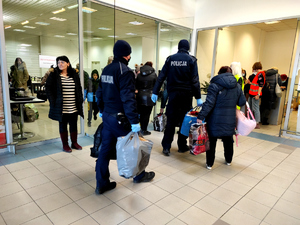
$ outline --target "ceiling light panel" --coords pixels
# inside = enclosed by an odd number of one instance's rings
[[[35,29],[37,27],[29,26],[23,26],[24,28]]]
[[[104,30],[111,30],[111,28],[101,27],[97,29]]]
[[[57,14],[65,11],[65,8],[62,8],[58,10],[52,12],[53,14]]]
[[[25,30],[19,29],[14,29],[13,31],[21,32],[25,32]]]
[[[86,7],[82,7],[82,11],[86,13],[92,13],[97,11],[98,10]]]
[[[46,26],[51,24],[50,23],[42,22],[36,22],[35,24]]]
[[[23,22],[20,24],[24,25],[29,23],[29,21],[27,20]]]
[[[136,25],[143,25],[145,23],[137,21],[131,21],[133,22],[129,22],[129,24]]]
[[[50,19],[58,21],[62,21],[60,22],[65,21],[67,20],[67,19],[55,17],[51,17]]]
[[[78,4],[74,4],[76,5],[69,6],[66,8],[71,9],[79,7],[78,6]]]

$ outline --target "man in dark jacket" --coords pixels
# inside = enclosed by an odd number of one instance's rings
[[[96,177],[97,181],[96,194],[101,194],[116,187],[116,182],[110,182],[109,177],[109,164],[111,152],[116,144],[118,137],[127,135],[130,130],[118,123],[117,116],[119,113],[123,113],[128,119],[131,125],[131,130],[134,132],[139,132],[140,128],[137,110],[137,105],[135,97],[135,77],[133,71],[127,66],[130,59],[131,49],[130,45],[126,41],[118,40],[113,47],[114,58],[113,62],[105,67],[100,78],[99,86],[96,93],[97,99],[97,104],[100,110],[100,116],[102,116],[103,122],[102,141],[102,145],[96,165]],[[133,179],[134,183],[147,182],[151,181],[155,177],[155,172],[146,172],[144,171]]]
[[[269,125],[268,121],[270,112],[273,108],[274,110],[276,106],[277,95],[276,97],[275,89],[277,82],[281,87],[282,83],[279,73],[278,75],[278,69],[274,67],[270,69],[265,72],[265,78],[266,80],[265,85],[262,90],[263,93],[261,97],[261,102],[260,109],[261,119],[262,125]]]
[[[230,67],[226,66],[221,68],[217,76],[212,78],[208,89],[207,97],[200,112],[199,111],[197,123],[201,123],[204,119],[207,123],[207,127],[209,136],[210,144],[210,150],[206,152],[206,159],[207,169],[211,169],[214,163],[215,155],[215,151],[217,139],[222,139],[224,148],[224,154],[227,165],[230,165],[232,160],[233,154],[233,135],[235,134],[236,120],[236,105],[241,106],[245,105],[246,101],[244,94],[243,94],[241,86],[237,83],[236,78],[232,75]]]
[[[153,89],[152,100],[156,103],[159,91],[165,79],[167,79],[167,91],[169,95],[169,100],[166,111],[167,119],[167,123],[162,142],[163,152],[164,156],[169,156],[172,142],[174,137],[175,127],[179,122],[181,125],[185,115],[192,107],[192,97],[195,96],[198,106],[202,105],[199,78],[198,76],[197,59],[188,53],[189,47],[189,41],[182,39],[178,45],[178,52],[175,54],[168,57],[157,80]],[[186,142],[187,136],[182,135],[179,131],[177,145],[178,143],[178,152],[182,153],[188,151],[189,149]]]

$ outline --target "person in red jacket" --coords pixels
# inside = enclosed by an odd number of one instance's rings
[[[259,99],[262,95],[262,89],[265,83],[265,73],[266,72],[262,71],[262,66],[261,62],[255,62],[253,66],[252,67],[253,73],[249,78],[248,82],[250,82],[250,86],[248,103],[249,103],[251,109],[254,114],[255,118],[257,124],[255,128],[258,129],[260,129],[259,123],[260,121],[260,114],[259,103]]]

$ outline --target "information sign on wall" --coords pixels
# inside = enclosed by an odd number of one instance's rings
[[[40,68],[50,68],[51,65],[56,66],[56,57],[54,56],[39,55],[39,64]]]

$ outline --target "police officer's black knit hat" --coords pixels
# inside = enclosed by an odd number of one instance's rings
[[[178,45],[178,49],[181,50],[179,49],[184,49],[188,51],[190,48],[189,42],[187,40],[183,39],[181,40],[180,41]]]
[[[113,53],[115,57],[120,57],[127,56],[131,54],[131,47],[126,41],[122,40],[118,40],[115,44],[113,49]]]

